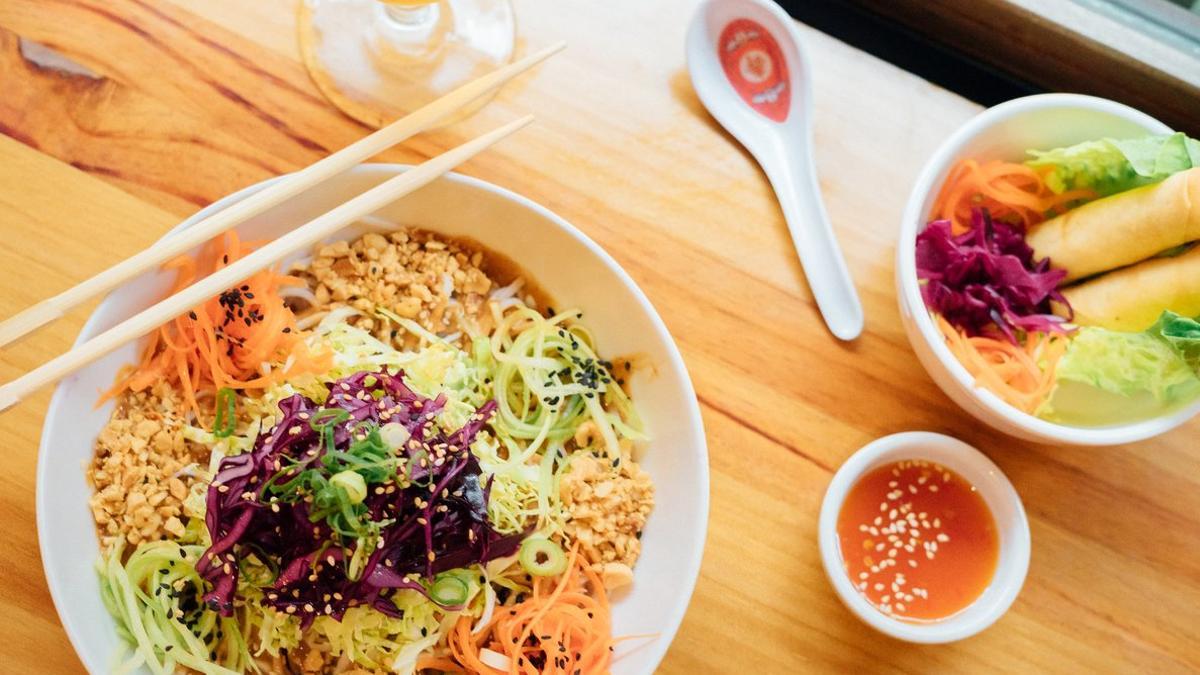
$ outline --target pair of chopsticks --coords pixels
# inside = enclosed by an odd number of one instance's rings
[[[66,291],[25,310],[0,323],[0,348],[61,316],[71,308],[165,262],[351,167],[432,126],[564,48],[561,42],[483,76],[329,156],[200,221]],[[528,115],[460,145],[398,175],[323,214],[28,373],[0,387],[0,411],[5,410],[43,386],[53,383],[154,329],[291,254],[311,247],[349,224],[426,185],[534,120]]]

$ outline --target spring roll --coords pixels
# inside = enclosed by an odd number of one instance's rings
[[[1130,332],[1142,331],[1154,324],[1164,310],[1171,310],[1181,315],[1191,317],[1200,315],[1200,245],[1178,256],[1151,259],[1095,278],[1080,284],[1062,289],[1075,314],[1074,323]],[[1066,316],[1065,307],[1055,305],[1055,313]]]
[[[1026,240],[1038,258],[1050,257],[1052,267],[1067,270],[1067,282],[1123,267],[1149,258],[1163,251],[1200,239],[1200,168],[1193,168],[1173,175],[1159,183],[1110,196],[1087,204],[1030,228]]]

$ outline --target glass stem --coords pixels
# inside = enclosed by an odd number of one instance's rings
[[[427,29],[438,20],[439,7],[437,1],[425,4],[415,5],[385,3],[385,13],[389,23],[393,24],[394,28],[405,30],[416,30]]]

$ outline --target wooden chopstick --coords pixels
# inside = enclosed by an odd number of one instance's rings
[[[73,307],[167,261],[264,211],[438,123],[484,94],[498,87],[564,48],[565,42],[560,42],[470,82],[408,115],[289,176],[171,236],[69,289],[22,311],[0,323],[0,348],[60,317]]]
[[[526,116],[467,142],[398,175],[344,203],[230,264],[15,380],[0,387],[0,411],[5,410],[43,386],[55,382],[111,352],[126,343],[150,332],[167,322],[289,255],[308,248],[354,221],[373,213],[389,203],[429,183],[500,140],[529,124],[534,117]]]

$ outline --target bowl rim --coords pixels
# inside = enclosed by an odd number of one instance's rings
[[[1042,439],[1075,445],[1101,446],[1136,442],[1164,433],[1187,421],[1200,412],[1200,401],[1160,416],[1129,423],[1095,427],[1074,426],[1047,421],[1013,407],[990,391],[974,386],[975,379],[950,351],[924,305],[916,275],[915,238],[926,219],[922,206],[964,146],[986,129],[1030,111],[1055,108],[1084,110],[1110,114],[1142,127],[1149,133],[1171,133],[1171,129],[1159,120],[1132,107],[1107,99],[1082,94],[1050,93],[1016,98],[985,109],[964,123],[941,144],[925,163],[914,184],[903,212],[897,247],[897,296],[902,317],[910,317],[918,332],[945,370],[963,390],[988,411],[1010,425]],[[1012,433],[993,423],[997,429]]]
[[[655,671],[672,643],[690,604],[698,579],[706,542],[711,488],[707,439],[694,386],[677,344],[659,314],[642,289],[613,257],[579,228],[546,207],[509,189],[484,180],[451,171],[439,179],[489,192],[532,211],[565,232],[583,246],[620,279],[648,317],[658,339],[663,340],[672,371],[679,373],[680,392],[688,411],[688,426],[696,430],[699,444],[693,451],[697,453],[698,469],[703,488],[697,496],[699,503],[690,524],[692,549],[683,559],[680,571],[685,587],[657,638],[638,647],[638,652],[650,652],[647,674]],[[64,593],[65,584],[52,571],[50,560],[56,555],[47,546],[53,536],[46,521],[46,515],[53,507],[47,501],[45,485],[54,477],[46,430],[60,423],[63,388],[56,386],[49,404],[39,440],[35,486],[35,509],[39,552],[45,579],[60,622],[82,664],[92,673],[95,664],[83,661],[84,646],[80,631],[68,610],[72,600]],[[166,238],[286,177],[291,173],[265,179],[229,194],[201,209],[171,228],[162,238]],[[109,300],[110,291],[91,313],[73,344],[77,346],[96,334],[100,317],[99,308]],[[368,172],[399,173],[411,168],[412,164],[392,163],[363,163],[347,172]]]
[[[1031,553],[1031,535],[1027,516],[1018,493],[1001,469],[978,449],[957,438],[935,432],[910,431],[893,434],[874,440],[853,453],[836,472],[822,500],[818,532],[820,554],[827,577],[843,604],[858,618],[873,628],[896,639],[923,644],[942,644],[967,638],[988,628],[1006,613],[1019,594],[1027,576]],[[837,523],[839,514],[848,492],[864,473],[893,458],[888,455],[899,452],[910,458],[916,458],[932,447],[944,455],[938,462],[960,474],[976,474],[982,478],[971,482],[978,484],[987,481],[989,489],[980,492],[994,518],[1002,511],[1012,512],[1007,524],[999,522],[1001,542],[994,579],[1000,580],[992,597],[987,599],[988,590],[969,606],[986,599],[982,612],[974,615],[960,613],[942,620],[926,623],[910,623],[891,618],[875,608],[858,592],[843,566]],[[998,495],[1007,508],[1002,509],[987,495]]]

